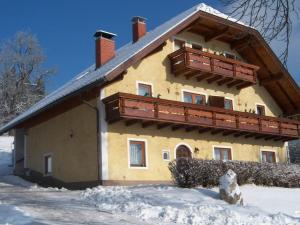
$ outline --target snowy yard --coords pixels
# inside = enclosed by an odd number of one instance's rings
[[[241,190],[243,194],[245,206],[232,206],[218,199],[218,188],[212,189],[199,188],[193,189],[184,189],[171,186],[155,185],[127,187],[98,187],[81,191],[71,191],[63,189],[49,188],[42,188],[11,175],[7,175],[10,171],[10,151],[12,139],[7,137],[0,137],[0,193],[0,225],[9,224],[17,225],[42,224],[120,224],[206,224],[250,224],[265,225],[274,224],[278,225],[285,224],[300,224],[300,189],[270,188],[251,185],[242,186]]]

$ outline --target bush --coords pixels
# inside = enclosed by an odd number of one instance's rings
[[[169,169],[171,172],[174,183],[178,186],[188,188],[200,185],[206,187],[210,187],[219,185],[219,179],[228,169],[232,169],[237,175],[237,181],[239,185],[253,183],[259,185],[285,187],[300,187],[300,166],[295,164],[284,164],[266,163],[234,161],[206,160],[196,159],[180,158],[169,163]]]

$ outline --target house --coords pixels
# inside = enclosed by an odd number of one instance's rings
[[[25,112],[1,128],[0,133],[15,129],[15,173],[30,178],[74,188],[98,185],[122,185],[170,182],[171,178],[168,168],[169,161],[179,157],[192,157],[204,159],[253,161],[260,162],[285,162],[287,158],[285,142],[299,138],[299,129],[300,121],[291,118],[300,113],[300,92],[297,84],[262,37],[258,31],[232,19],[205,4],[200,4],[178,15],[151,31],[147,31],[145,18],[135,16],[132,21],[133,41],[115,51],[116,34],[100,30],[95,33],[96,62],[63,86],[49,95]]]

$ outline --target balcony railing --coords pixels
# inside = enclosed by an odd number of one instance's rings
[[[171,62],[171,72],[176,76],[180,76],[184,75],[188,79],[195,77],[200,81],[207,80],[208,83],[211,83],[215,82],[219,85],[226,85],[230,88],[235,86],[238,90],[256,84],[257,78],[256,71],[260,68],[257,66],[238,61],[233,59],[225,58],[225,57],[197,50],[188,47],[184,47],[172,53],[168,56]]]
[[[223,109],[215,107],[187,103],[156,98],[146,97],[123,93],[117,93],[103,100],[106,108],[106,120],[110,123],[123,119],[128,126],[141,121],[143,127],[156,124],[159,130],[164,127],[171,126],[173,130],[184,128],[188,131],[198,129],[200,133],[206,131],[211,131],[212,134],[221,133],[225,136],[231,134],[237,136],[253,137],[257,139],[263,138],[267,140],[272,139],[277,141],[281,140],[285,141],[299,138],[300,134],[300,121],[293,120],[282,118],[263,116],[259,116],[254,114]]]

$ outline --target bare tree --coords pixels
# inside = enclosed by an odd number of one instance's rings
[[[54,73],[54,69],[47,70],[43,69],[42,65],[45,60],[45,56],[36,37],[32,34],[28,32],[18,32],[13,38],[7,41],[3,42],[0,48],[0,125],[4,123],[23,112],[39,100],[45,96],[45,83],[48,76]]]
[[[279,56],[279,57],[283,63],[286,67],[288,58],[289,50],[290,39],[292,31],[293,25],[293,20],[298,17],[299,8],[296,7],[297,3],[296,0],[219,0],[224,3],[229,12],[228,13],[230,16],[235,18],[239,21],[245,21],[249,26],[257,28],[268,43],[269,43],[275,40],[283,43],[283,47],[282,51]]]

